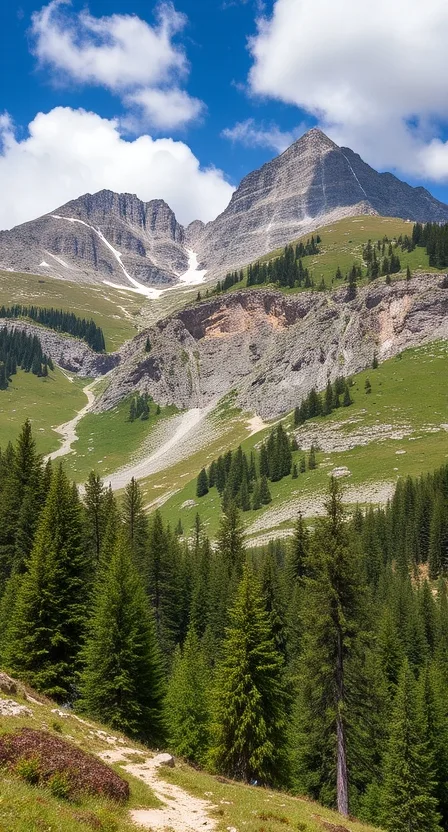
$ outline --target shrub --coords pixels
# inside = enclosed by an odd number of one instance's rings
[[[19,759],[14,767],[14,773],[24,781],[32,785],[36,785],[39,781],[41,777],[41,771],[39,758],[34,757],[26,759]]]
[[[129,798],[129,784],[101,761],[61,738],[44,731],[23,728],[18,731],[0,736],[0,765],[6,765],[15,773],[30,782],[46,785],[59,792],[59,796],[67,797],[81,793],[88,793],[107,797],[122,802]]]

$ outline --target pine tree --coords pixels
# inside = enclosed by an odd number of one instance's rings
[[[92,471],[89,475],[85,488],[84,506],[87,523],[87,534],[89,549],[91,553],[93,571],[96,570],[99,564],[103,538],[107,524],[107,516],[106,512],[107,506],[106,496],[107,492],[99,475]]]
[[[310,449],[308,460],[308,470],[312,470],[316,469],[317,465],[316,458],[316,452],[314,446],[312,445]]]
[[[85,667],[81,677],[81,709],[109,724],[113,728],[152,743],[158,743],[163,735],[163,672],[154,627],[143,586],[134,564],[127,534],[121,533],[98,590],[89,627],[89,637],[82,655]]]
[[[165,717],[169,746],[174,753],[196,764],[205,764],[209,745],[210,725],[210,674],[200,641],[194,629],[190,627],[182,649],[178,646],[176,650],[165,702]]]
[[[327,516],[319,521],[306,564],[307,575],[304,579],[305,592],[302,606],[303,614],[303,647],[300,669],[299,699],[298,756],[299,782],[312,796],[325,802],[336,802],[340,814],[348,815],[349,810],[348,777],[348,756],[351,752],[350,726],[352,719],[350,704],[353,700],[353,683],[364,674],[361,668],[351,676],[350,669],[357,655],[359,633],[362,626],[364,589],[357,556],[349,540],[337,481],[332,477],[327,505]]]
[[[291,477],[293,479],[297,479],[298,477],[298,473],[297,464],[295,463],[293,463]]]
[[[287,778],[286,744],[287,702],[284,685],[282,661],[275,647],[268,616],[264,609],[260,586],[249,567],[245,566],[243,575],[231,613],[231,621],[223,647],[223,656],[218,669],[216,691],[215,731],[212,759],[217,770],[227,775],[249,782],[257,781],[273,785],[284,783]]]
[[[269,504],[272,500],[271,494],[269,488],[267,479],[264,474],[261,479],[260,488],[260,500],[263,506]]]
[[[136,480],[133,477],[130,482],[126,487],[122,505],[122,517],[132,555],[137,568],[146,587],[148,584],[148,549],[149,543],[148,524],[147,517],[143,508],[143,501],[140,488]]]
[[[208,484],[208,479],[206,471],[204,467],[200,472],[197,479],[196,496],[200,498],[204,496],[208,493],[209,489]]]
[[[59,701],[66,701],[73,698],[80,646],[84,635],[88,594],[86,579],[88,572],[86,555],[82,543],[82,527],[79,501],[73,499],[73,491],[61,467],[53,475],[50,490],[38,526],[27,572],[22,581],[17,601],[8,654],[8,665],[36,688]]]
[[[302,579],[306,572],[306,564],[309,553],[309,548],[310,540],[309,533],[305,524],[301,513],[300,512],[294,528],[294,534],[288,549],[286,564],[286,573],[289,586],[292,587],[294,583]]]
[[[425,736],[425,720],[419,710],[414,676],[406,660],[401,672],[391,720],[389,740],[384,759],[383,824],[391,832],[440,832],[439,819],[437,811],[437,801],[434,795],[434,761]]]

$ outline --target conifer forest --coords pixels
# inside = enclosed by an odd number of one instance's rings
[[[139,484],[132,479],[119,502],[93,471],[81,495],[59,464],[42,461],[37,453],[29,421],[25,423],[15,444],[3,448],[0,457],[0,656],[2,665],[42,693],[135,738],[162,747],[212,771],[248,783],[288,789],[394,832],[411,829],[436,831],[448,828],[448,594],[447,590],[448,530],[446,515],[448,465],[425,477],[400,481],[387,507],[345,514],[339,481],[330,478],[325,515],[310,526],[298,514],[293,537],[250,550],[245,544],[231,471],[253,465],[238,453],[229,461],[214,464],[214,478],[222,477],[223,506],[218,537],[212,545],[197,514],[194,537],[188,540],[163,522],[158,511],[147,517]],[[281,432],[267,442],[265,464],[269,467],[269,444],[276,460],[287,454]]]

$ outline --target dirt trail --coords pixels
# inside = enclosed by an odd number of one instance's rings
[[[126,771],[145,782],[164,806],[156,809],[143,809],[131,810],[131,820],[140,827],[152,830],[168,830],[175,832],[198,832],[199,829],[212,830],[216,828],[216,821],[210,817],[208,813],[213,807],[209,802],[192,796],[179,787],[163,781],[159,776],[159,772],[163,764],[164,755],[149,757],[143,752],[136,749],[116,746],[98,755],[107,763],[125,762],[129,757],[141,756],[141,762],[128,763],[123,766]]]
[[[87,397],[87,404],[77,412],[75,416],[68,422],[53,429],[63,437],[62,443],[58,449],[45,457],[45,460],[53,460],[61,456],[63,456],[72,452],[72,444],[76,441],[77,437],[76,428],[81,419],[89,412],[95,400],[94,388],[103,377],[99,377],[82,389]]]

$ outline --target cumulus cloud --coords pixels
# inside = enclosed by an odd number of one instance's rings
[[[247,147],[264,147],[272,149],[279,153],[281,153],[305,131],[303,125],[291,131],[283,131],[274,122],[266,126],[264,123],[258,124],[252,117],[242,122],[238,122],[231,128],[225,128],[222,132],[222,136],[234,142],[240,143]]]
[[[171,3],[162,3],[157,10],[157,22],[153,27],[137,16],[116,14],[96,18],[86,10],[76,14],[70,12],[71,0],[52,0],[49,4],[33,14],[31,30],[35,54],[41,66],[50,67],[59,83],[71,82],[102,86],[121,96],[124,100],[141,106],[145,117],[157,128],[179,127],[197,116],[202,108],[201,102],[189,96],[186,91],[179,89],[179,84],[187,78],[189,66],[184,49],[172,39],[185,28],[187,18],[175,10]]]
[[[448,74],[448,5],[445,0],[427,0],[424,4],[410,3],[406,0],[378,0],[374,3],[362,0],[275,0],[272,16],[259,18],[257,34],[251,39],[249,46],[253,59],[249,80],[251,93],[296,105],[317,117],[321,126],[338,142],[351,146],[377,167],[392,167],[415,176],[448,179],[448,145],[440,140],[440,126],[448,122],[447,78]]]
[[[194,219],[211,220],[227,206],[233,190],[221,171],[214,168],[202,169],[198,160],[185,143],[168,138],[153,139],[150,135],[143,135],[132,141],[124,140],[116,121],[103,118],[95,113],[59,107],[47,113],[39,113],[29,126],[29,135],[22,140],[16,138],[10,118],[5,115],[0,118],[0,228],[8,228],[51,211],[86,192],[95,192],[102,189],[134,193],[146,201],[155,198],[164,198],[175,212],[180,222],[186,224]]]
[[[204,106],[202,102],[188,95],[184,90],[176,89],[147,89],[137,91],[127,96],[127,102],[130,106],[135,105],[141,110],[141,120],[159,129],[172,129],[198,118],[204,110]]]

